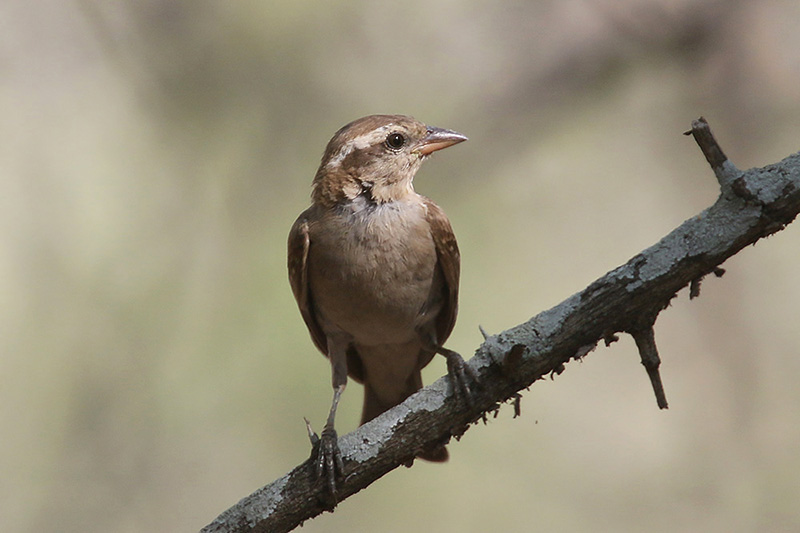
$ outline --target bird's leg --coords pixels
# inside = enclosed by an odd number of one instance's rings
[[[473,393],[469,385],[470,380],[478,384],[478,376],[474,371],[464,360],[460,354],[452,350],[446,348],[438,344],[435,333],[424,334],[420,331],[420,335],[426,348],[431,351],[442,355],[446,358],[448,374],[454,392],[457,397],[463,399],[468,405],[472,406],[474,402],[474,398]]]
[[[331,408],[325,425],[320,436],[318,446],[315,450],[311,449],[315,467],[315,474],[318,479],[324,476],[327,482],[328,489],[336,502],[336,480],[343,475],[344,468],[341,454],[338,444],[338,435],[335,429],[334,423],[335,415],[341,395],[345,388],[345,385],[340,385],[334,389],[334,393]]]
[[[337,489],[336,485],[337,479],[343,476],[344,469],[342,457],[338,444],[338,437],[335,427],[335,416],[341,396],[346,387],[347,378],[346,352],[343,346],[338,346],[329,339],[330,357],[332,368],[332,377],[334,393],[327,420],[319,438],[310,430],[312,446],[311,460],[316,479],[325,478],[334,506],[337,501]]]

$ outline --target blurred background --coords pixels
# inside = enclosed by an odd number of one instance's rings
[[[330,402],[330,369],[309,338],[286,281],[285,240],[292,221],[309,203],[310,183],[327,140],[341,125],[369,113],[402,113],[467,134],[471,141],[435,156],[418,174],[415,187],[445,208],[458,236],[463,256],[460,318],[448,346],[469,356],[481,342],[478,325],[495,334],[551,307],[645,248],[716,200],[717,182],[693,140],[681,135],[700,114],[707,118],[726,153],[742,169],[776,162],[800,147],[800,4],[794,0],[605,0],[344,2],[165,0],[126,2],[5,0],[0,7],[0,525],[4,532],[197,531],[243,496],[289,471],[310,453],[302,416],[321,428]],[[670,410],[660,413],[630,337],[596,351],[552,381],[539,382],[523,395],[521,419],[509,407],[450,446],[451,462],[398,469],[329,513],[304,524],[305,532],[405,531],[795,531],[800,529],[800,320],[800,223],[729,259],[723,279],[707,278],[700,298],[690,303],[684,289],[655,327]],[[361,404],[360,385],[349,386],[336,424],[342,434],[356,428]],[[434,361],[424,375],[427,384],[445,373],[444,361]]]

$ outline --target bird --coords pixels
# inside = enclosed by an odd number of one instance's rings
[[[319,439],[307,425],[313,443],[311,463],[317,478],[325,478],[335,502],[337,480],[344,470],[335,427],[336,410],[349,377],[365,386],[361,425],[400,403],[422,387],[421,371],[437,353],[444,355],[456,394],[471,397],[468,379],[476,376],[458,353],[443,347],[456,322],[460,271],[460,253],[452,227],[443,210],[428,198],[414,191],[413,180],[423,161],[433,153],[467,140],[466,136],[452,130],[430,126],[405,115],[370,115],[348,123],[336,132],[327,145],[312,184],[311,204],[293,223],[288,240],[288,266],[290,285],[313,343],[330,361],[334,394],[327,420]],[[417,457],[436,462],[447,461],[448,453],[443,444],[417,452]]]

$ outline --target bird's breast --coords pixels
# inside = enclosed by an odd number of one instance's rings
[[[352,206],[348,209],[332,210],[309,228],[311,242],[308,259],[309,285],[316,310],[323,324],[346,332],[363,344],[404,342],[414,338],[422,309],[431,306],[431,297],[439,293],[441,281],[436,274],[437,258],[435,247],[425,215],[425,207],[420,203],[387,203],[368,206]]]

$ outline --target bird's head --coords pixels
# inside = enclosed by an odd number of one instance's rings
[[[411,117],[400,115],[371,115],[354,121],[341,128],[329,142],[314,180],[314,190],[312,194],[315,201],[330,205],[364,196],[377,204],[400,199],[413,191],[412,181],[424,158],[436,151],[467,140],[465,136],[454,131],[428,126]]]

